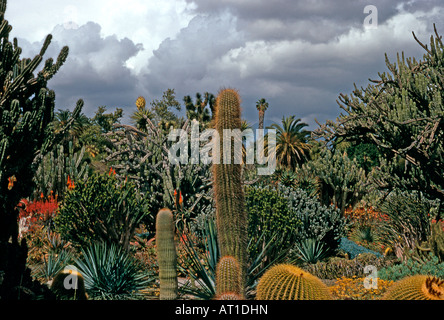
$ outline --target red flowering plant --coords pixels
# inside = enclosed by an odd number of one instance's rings
[[[37,276],[47,261],[49,253],[58,254],[62,249],[66,249],[70,244],[62,240],[59,234],[52,230],[53,222],[58,210],[59,205],[57,196],[54,196],[52,191],[49,196],[45,198],[42,193],[40,198],[31,201],[27,199],[22,199],[17,207],[19,210],[19,237],[27,240],[29,250],[27,258],[28,266],[32,269],[33,276]]]
[[[44,195],[42,193],[40,199],[30,201],[26,199],[22,199],[17,207],[18,207],[19,211],[19,237],[23,237],[23,234],[27,232],[34,232],[38,228],[42,226],[50,227],[50,226],[58,208],[57,196],[53,197],[51,192],[50,196],[45,199]]]

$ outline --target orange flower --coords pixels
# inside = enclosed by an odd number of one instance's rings
[[[109,176],[113,175],[117,175],[116,174],[115,170],[111,167],[110,166],[109,175]]]
[[[11,190],[13,187],[14,186],[14,182],[18,181],[17,180],[14,174],[13,176],[9,177],[8,180],[8,190]]]
[[[183,198],[180,190],[179,193],[179,197],[177,200],[177,192],[175,189],[174,191],[175,205],[177,209],[177,204],[179,204],[179,205],[183,210]]]
[[[75,185],[73,181],[71,180],[69,175],[68,174],[67,183],[68,189],[71,190],[75,188]]]

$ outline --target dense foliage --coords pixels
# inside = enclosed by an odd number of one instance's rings
[[[74,187],[67,192],[55,221],[57,230],[67,239],[76,244],[84,246],[96,241],[110,242],[121,246],[126,250],[135,233],[135,228],[144,220],[149,224],[153,222],[153,218],[149,216],[149,203],[137,190],[134,184],[130,182],[120,182],[115,178],[111,168],[110,174],[94,174],[84,183],[75,183]]]

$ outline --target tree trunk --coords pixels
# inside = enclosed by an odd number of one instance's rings
[[[264,129],[264,117],[265,111],[263,110],[259,110],[259,124],[258,129]]]

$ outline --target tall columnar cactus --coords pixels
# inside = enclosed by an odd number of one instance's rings
[[[287,264],[278,264],[267,271],[260,279],[257,288],[256,300],[329,300],[333,299],[328,288],[321,280],[307,272],[293,265]]]
[[[238,92],[232,89],[225,89],[220,91],[216,100],[215,113],[215,128],[219,134],[220,140],[220,162],[214,161],[213,166],[214,185],[216,209],[216,218],[219,244],[221,249],[221,256],[232,256],[236,258],[240,265],[241,284],[244,288],[245,282],[247,255],[247,224],[248,220],[245,205],[244,193],[242,185],[242,168],[240,163],[234,163],[241,150],[234,150],[233,145],[228,146],[224,132],[241,128],[241,119],[240,98]],[[229,153],[231,157],[226,157]]]
[[[17,239],[18,231],[18,204],[20,199],[28,197],[32,193],[33,185],[32,179],[36,169],[35,159],[37,155],[45,154],[53,143],[51,123],[54,117],[55,93],[47,88],[47,83],[57,72],[67,58],[69,49],[65,46],[61,51],[56,61],[51,58],[46,61],[42,70],[35,74],[36,69],[41,62],[52,38],[48,35],[39,53],[32,59],[20,58],[21,49],[16,38],[10,43],[9,38],[12,28],[4,17],[7,0],[0,0],[0,130],[0,273],[3,279],[0,283],[0,299],[16,298],[27,298],[29,289],[32,285],[28,269],[26,272],[26,263],[27,249],[25,243],[19,244]],[[81,109],[82,102],[79,101],[77,110]]]
[[[159,268],[160,290],[160,300],[173,300],[177,298],[178,287],[177,272],[177,260],[176,249],[174,239],[174,232],[173,213],[168,209],[162,209],[157,213],[156,224],[156,235],[157,257]]]
[[[235,257],[229,256],[225,256],[220,259],[217,265],[216,270],[216,295],[219,296],[226,293],[232,293],[241,296],[243,291],[241,285],[240,265]]]
[[[444,280],[436,277],[425,275],[416,275],[412,276],[406,277],[396,282],[390,287],[382,298],[382,300],[444,300]]]

